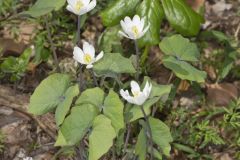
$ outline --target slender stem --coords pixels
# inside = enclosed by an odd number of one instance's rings
[[[136,79],[138,82],[139,78],[140,72],[139,74],[140,70],[140,54],[137,42],[137,40],[134,40],[136,55],[136,64],[137,66]]]
[[[152,133],[150,125],[149,120],[145,111],[144,110],[143,106],[141,105],[140,107],[142,112],[144,116],[145,122],[146,120],[147,129],[148,133],[146,133],[147,136],[150,144],[151,150],[150,156],[150,160],[152,160],[153,156],[153,140]]]
[[[56,50],[56,49],[53,42],[51,33],[50,29],[50,25],[48,21],[48,16],[45,16],[44,18],[46,26],[48,36],[48,40],[50,43],[50,45],[52,52],[54,60],[54,63],[57,68],[57,72],[60,72],[59,62],[57,57]]]
[[[95,87],[98,87],[99,86],[97,80],[96,76],[95,75],[93,69],[90,69],[90,71],[92,75],[94,82]]]
[[[127,149],[128,144],[131,132],[131,125],[129,124],[127,124],[127,133],[124,145],[124,151],[123,149],[124,153],[125,153]]]
[[[82,68],[83,68],[81,64],[80,63],[78,64],[79,66],[78,78],[80,90],[82,92],[84,89],[84,80]],[[76,45],[80,47],[81,39],[81,28],[80,24],[81,18],[82,17],[78,16],[77,25],[77,36]]]

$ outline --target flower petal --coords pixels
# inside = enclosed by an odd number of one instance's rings
[[[87,42],[83,42],[83,50],[84,54],[89,54],[93,60],[95,57],[95,50],[93,46],[94,45],[92,45]]]
[[[90,69],[94,66],[92,64],[88,64],[86,67],[88,69]]]
[[[140,93],[141,91],[140,92],[140,87],[138,83],[135,81],[131,81],[131,90],[133,94],[136,93]]]
[[[76,13],[71,5],[67,5],[66,9],[71,12],[75,14],[76,14]]]
[[[102,50],[96,57],[95,62],[99,61],[104,55],[104,52]]]
[[[88,6],[83,6],[85,7],[81,8],[80,12],[76,15],[82,15],[88,12]]]
[[[118,32],[118,33],[123,36],[130,39],[133,39],[133,37],[129,37],[128,35],[121,31]]]
[[[72,6],[75,6],[77,1],[75,0],[67,0],[68,4]]]
[[[80,48],[76,46],[75,48],[74,46],[73,57],[73,58],[77,61],[82,64],[85,64],[83,59],[84,53],[83,52]]]
[[[144,93],[141,92],[137,97],[134,97],[134,103],[137,105],[141,105],[145,102],[147,98],[144,94]]]
[[[94,7],[95,9],[96,4],[97,4],[96,0],[92,0],[88,5],[88,7],[87,12],[91,11]]]

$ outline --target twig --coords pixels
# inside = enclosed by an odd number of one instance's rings
[[[150,156],[150,160],[154,159],[153,158],[153,140],[151,128],[147,115],[145,111],[144,110],[143,106],[141,105],[140,107],[142,112],[144,116],[145,122],[146,120],[147,129],[148,133],[145,134],[147,135],[150,145],[151,149]],[[149,132],[149,136],[148,134]]]
[[[135,77],[138,82],[139,78],[140,72],[139,74],[140,70],[140,54],[137,42],[137,40],[134,40],[136,55],[136,62],[137,68],[136,77]]]
[[[44,18],[46,26],[48,37],[47,35],[48,39],[49,43],[50,41],[50,45],[52,52],[53,56],[55,65],[57,68],[57,72],[60,72],[61,71],[59,65],[59,63],[56,52],[56,49],[53,42],[51,33],[49,24],[48,20],[48,16],[44,16]]]

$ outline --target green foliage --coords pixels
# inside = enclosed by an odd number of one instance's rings
[[[119,24],[120,20],[124,18],[125,16],[129,16],[134,15],[134,11],[135,11],[137,5],[139,4],[140,0],[127,0],[129,1],[123,0],[117,0],[115,1],[114,1],[104,10],[100,13],[101,18],[104,25],[110,27],[108,26],[113,26]]]
[[[184,0],[161,0],[166,17],[169,22],[174,29],[183,35],[188,36],[193,36],[197,35],[200,29],[201,24],[204,21],[202,16],[201,16],[188,6]]]
[[[0,129],[0,153],[2,153],[4,149],[4,144],[5,136],[1,131]]]
[[[107,117],[103,115],[100,115],[96,117],[93,123],[93,129],[89,137],[89,160],[96,160],[98,159],[104,154],[108,151],[113,144],[113,140],[116,136],[116,133],[114,129],[111,125],[111,120],[107,118]]]
[[[144,0],[139,6],[137,10],[137,14],[141,17],[144,17],[145,22],[145,26],[148,26],[149,24],[149,29],[145,35],[138,41],[139,46],[153,45],[157,45],[160,41],[160,28],[162,20],[164,16],[163,9],[160,3],[160,1],[156,0]]]
[[[121,43],[121,39],[123,39],[119,36],[117,36],[118,32],[119,32],[120,28],[119,26],[116,26],[112,27],[108,27],[102,34],[99,39],[99,43],[100,49],[104,51],[104,53],[122,53],[123,51],[123,49]]]
[[[195,127],[192,127],[190,133],[190,139],[189,139],[191,144],[193,145],[200,144],[200,148],[204,148],[207,145],[211,143],[216,145],[220,145],[225,143],[222,138],[221,138],[217,132],[213,127],[209,126],[209,121],[207,120],[204,121],[200,123],[197,123]]]
[[[180,35],[174,35],[170,37],[168,37],[163,39],[160,45],[161,50],[166,54],[163,58],[163,62],[164,66],[170,69],[180,78],[185,80],[196,81],[200,83],[205,81],[206,76],[206,72],[200,71],[195,68],[190,64],[184,61],[188,61],[193,62],[198,61],[199,56],[199,52],[197,48],[196,44],[189,42],[189,40],[184,38]]]
[[[20,57],[14,57],[10,56],[5,59],[0,66],[0,71],[4,74],[9,74],[11,75],[10,80],[14,82],[20,80],[22,76],[23,76],[27,69],[31,56],[33,52],[34,51],[30,48],[27,48],[21,55]]]
[[[170,152],[171,148],[170,144],[173,140],[171,135],[170,130],[168,127],[168,126],[158,119],[151,117],[150,116],[149,121],[152,132],[153,139],[154,143],[156,143],[161,149],[164,155],[169,156],[170,156]]]
[[[53,11],[53,10],[57,11],[58,10],[62,7],[63,7],[66,1],[67,0],[48,1],[50,0],[39,0],[27,11],[22,12],[21,14],[26,15],[30,15],[32,17],[37,18],[41,16],[45,15]]]
[[[111,120],[111,123],[114,128],[117,135],[118,135],[119,131],[119,130],[124,128],[124,121],[123,110],[124,106],[117,93],[116,93],[112,90],[111,89],[108,95],[105,99],[103,107],[103,112],[105,116]]]
[[[74,107],[71,109],[71,113],[64,121],[61,127],[60,128],[59,133],[55,146],[69,146],[74,145],[80,141],[86,133],[91,126],[95,117],[96,117],[99,112],[96,107],[90,104],[81,104],[83,105],[78,105]]]
[[[146,138],[144,129],[140,129],[142,130],[140,131],[137,139],[137,142],[135,146],[135,150],[137,157],[138,155],[139,160],[144,160],[146,159],[147,149],[147,138]]]
[[[136,72],[132,64],[131,60],[122,56],[121,54],[117,53],[105,53],[105,54],[102,60],[96,63],[93,68],[95,73],[99,76],[103,76],[103,75],[107,77],[116,77],[117,74],[126,73],[134,73]]]
[[[66,103],[65,100],[65,93],[70,85],[70,78],[68,75],[64,74],[54,74],[52,75],[51,75],[41,82],[40,84],[35,90],[33,94],[30,99],[30,102],[28,111],[36,115],[41,115],[46,113],[54,109],[58,106],[65,105],[60,103]],[[69,99],[66,100],[69,101]]]

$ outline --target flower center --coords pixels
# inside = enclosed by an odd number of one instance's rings
[[[86,54],[85,53],[84,58],[85,63],[89,64],[92,60],[92,56],[91,58],[90,54]]]
[[[134,32],[134,34],[136,38],[139,34],[139,32],[137,26],[133,26],[132,29],[133,34]]]
[[[141,93],[138,91],[134,91],[133,94],[134,97],[136,97]]]
[[[79,12],[84,5],[82,1],[80,0],[78,0],[76,4],[75,9]]]

